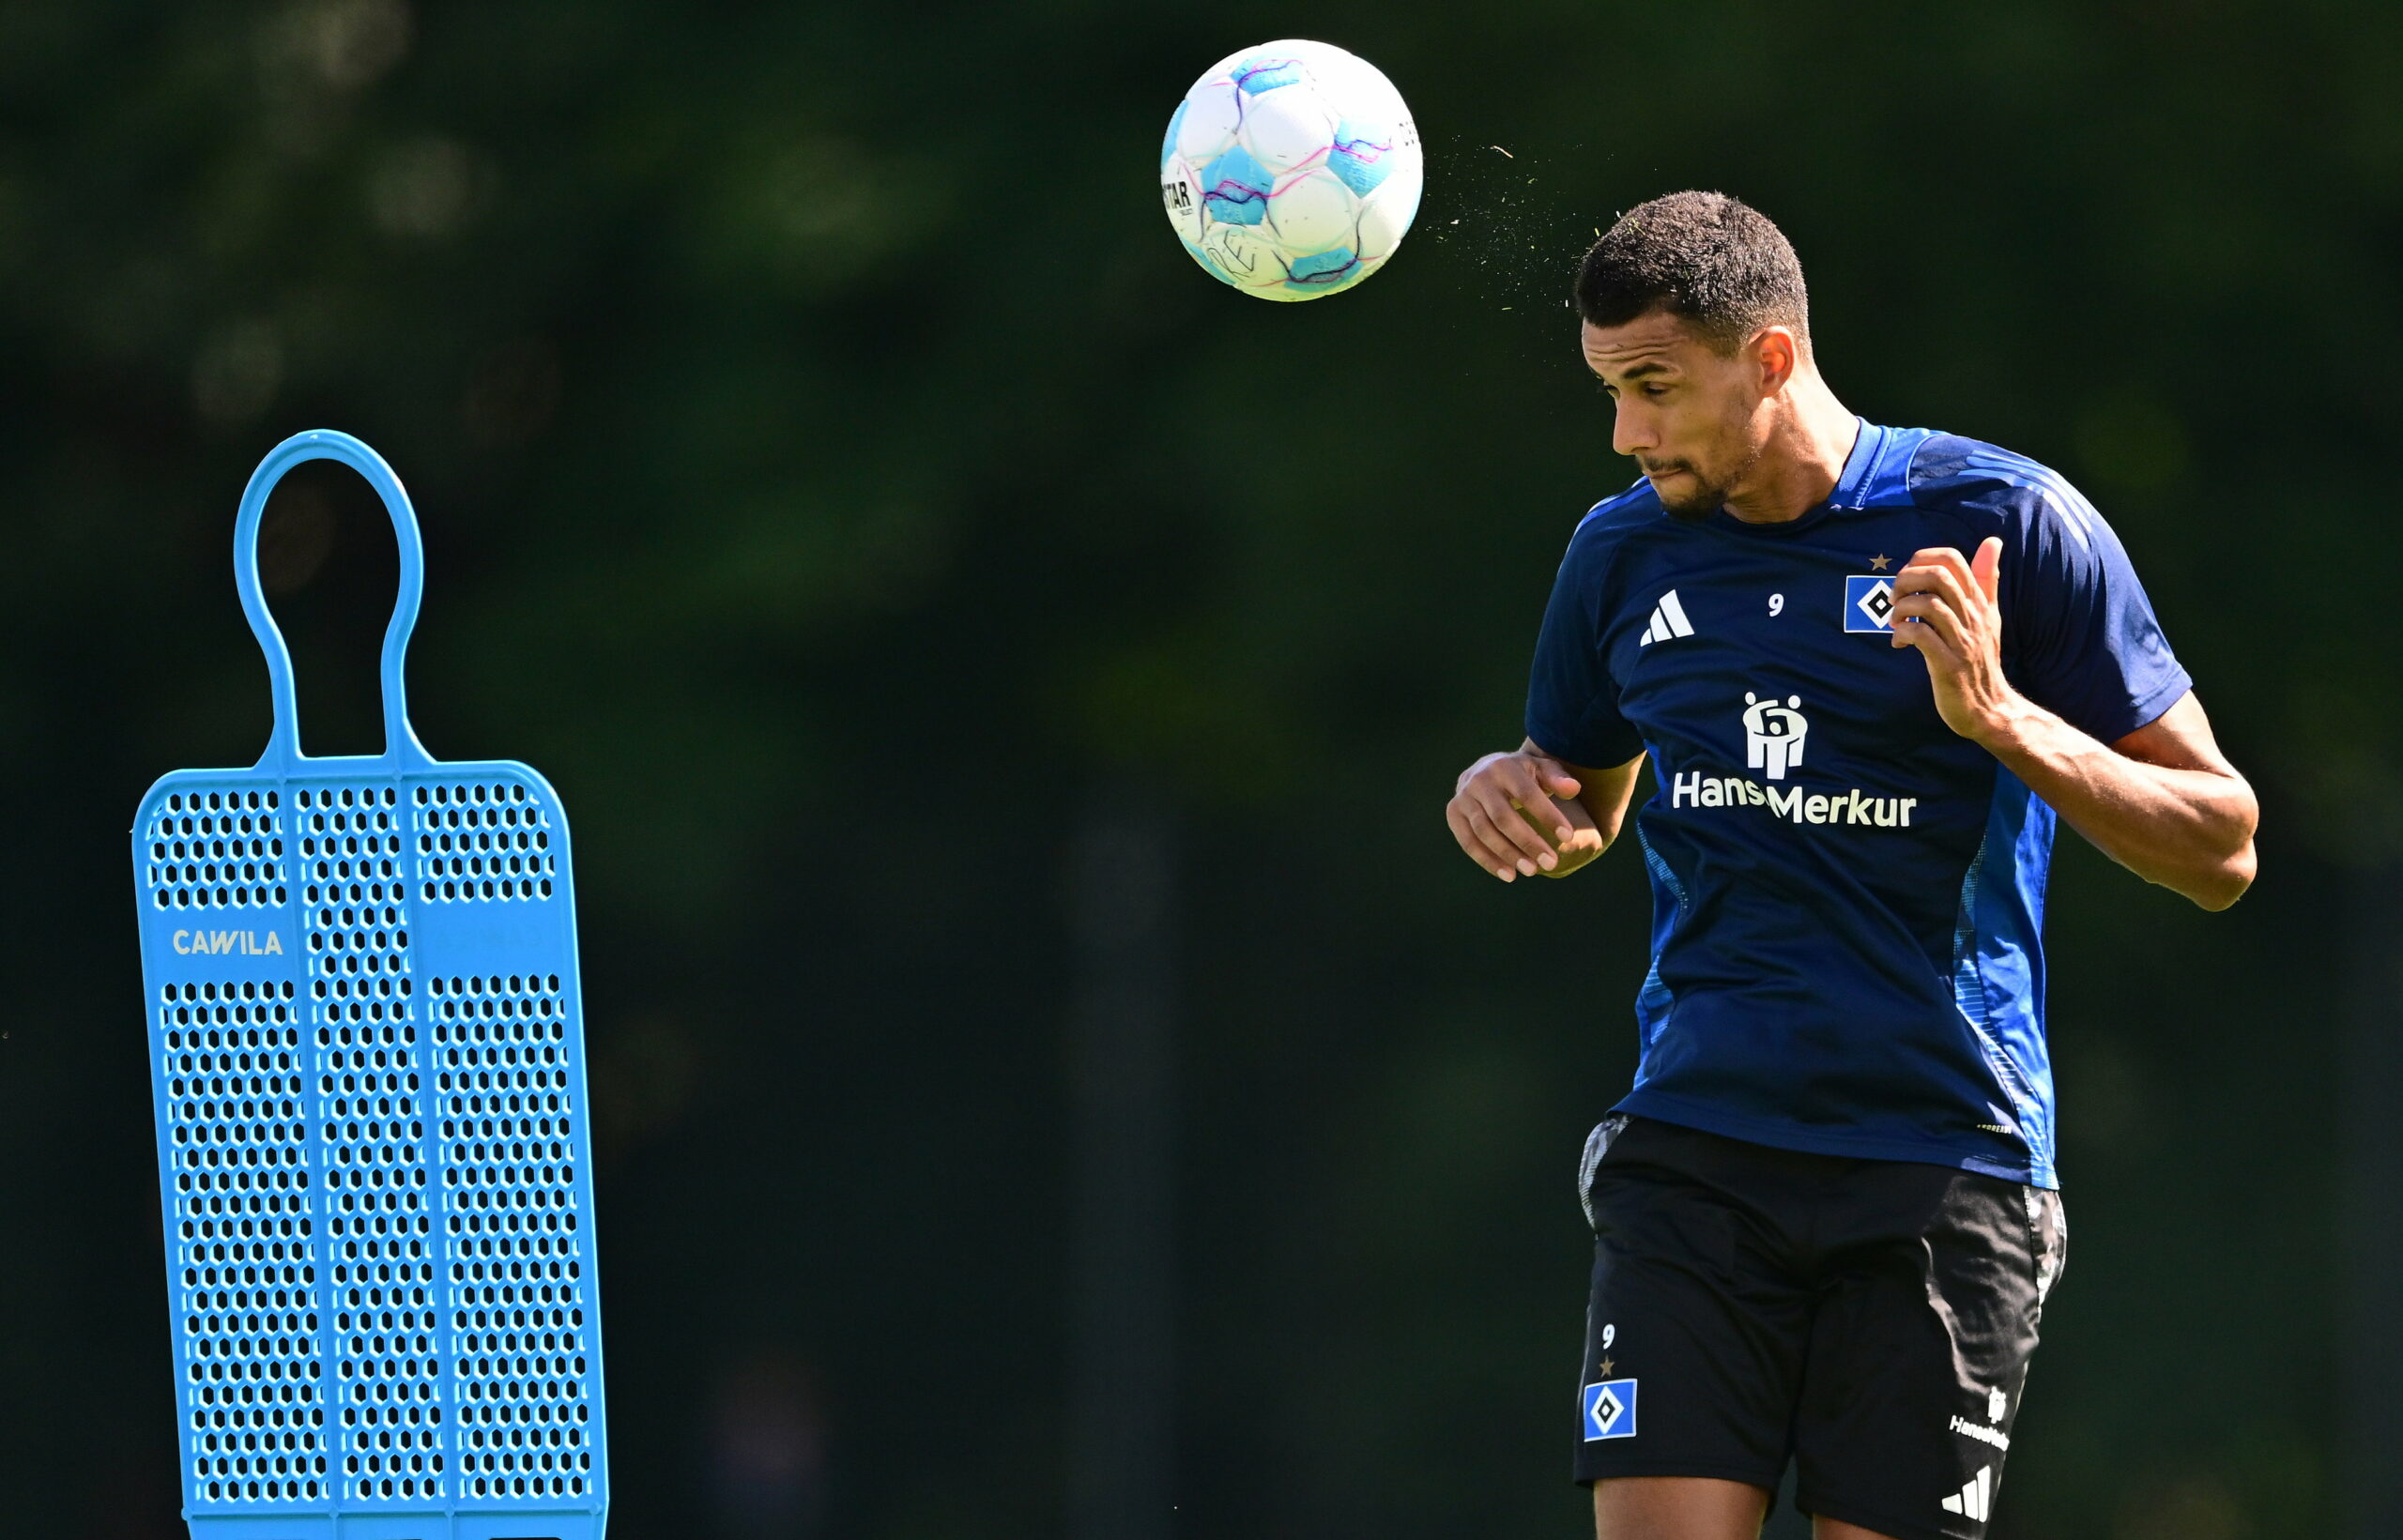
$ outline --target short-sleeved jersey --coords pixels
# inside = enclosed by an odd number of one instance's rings
[[[2055,472],[1969,438],[1864,423],[1829,502],[1789,524],[1749,525],[1721,511],[1695,522],[1668,516],[1645,481],[1589,511],[1573,535],[1545,618],[1532,674],[1525,730],[1537,746],[1572,764],[1609,769],[1648,753],[1658,786],[1634,821],[1654,893],[1652,967],[1637,996],[1641,1065],[1620,1110],[1772,1146],[1830,1154],[1938,1163],[2049,1187],[2058,1184],[2040,936],[2054,813],[1989,753],[1944,725],[1919,650],[1890,646],[1891,578],[1919,549],[2004,541],[1999,580],[2004,671],[2021,694],[2106,744],[2155,720],[2190,689],[2118,539],[2088,501]]]

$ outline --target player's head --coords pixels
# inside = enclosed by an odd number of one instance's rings
[[[1637,459],[1667,511],[1680,517],[1702,518],[1722,505],[1757,462],[1785,385],[1810,369],[1807,296],[1798,259],[1777,225],[1741,201],[1719,192],[1685,191],[1656,198],[1627,212],[1594,244],[1582,262],[1573,290],[1585,359],[1617,403],[1613,445]]]

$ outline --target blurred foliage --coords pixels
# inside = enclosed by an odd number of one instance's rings
[[[250,762],[266,737],[266,690],[226,577],[232,504],[256,457],[289,431],[339,425],[378,446],[413,489],[432,559],[411,699],[436,755],[525,757],[553,777],[575,821],[589,975],[620,1540],[710,1534],[713,1418],[807,1385],[831,1482],[823,1533],[886,1538],[1055,1533],[1060,1524],[1065,956],[1059,854],[1084,804],[1140,780],[1182,803],[1189,837],[1180,1532],[1202,1537],[1580,1532],[1566,1461],[1586,1251],[1569,1180],[1584,1133],[1630,1073],[1645,899],[1636,863],[1502,890],[1452,852],[1436,809],[1459,763],[1513,740],[1525,653],[1560,545],[1583,508],[1626,482],[1560,299],[1591,227],[1661,190],[1722,186],[1777,217],[1803,252],[1829,376],[1858,410],[1998,439],[2084,481],[2124,534],[2228,747],[2266,796],[2265,878],[2236,912],[2207,918],[2066,841],[2054,887],[2055,997],[2075,1259],[2052,1311],[1998,1535],[2070,1540],[2258,1540],[2328,1533],[2335,1487],[2334,1046],[2344,873],[2403,849],[2395,657],[2327,600],[2330,572],[2384,570],[2397,546],[2382,458],[2403,250],[2403,12],[2361,0],[2000,0],[1397,5],[1324,23],[1260,6],[817,5],[0,2],[0,766],[11,805],[0,1074],[0,1481],[13,1532],[125,1537],[176,1533],[173,1422],[122,832],[142,787],[169,767]],[[1177,94],[1229,48],[1302,29],[1376,60],[1412,100],[1432,158],[1419,229],[1388,271],[1331,305],[1254,305],[1195,271],[1155,211],[1148,160]],[[279,494],[269,566],[299,658],[312,752],[375,749],[372,661],[391,559],[359,485],[328,474]]]

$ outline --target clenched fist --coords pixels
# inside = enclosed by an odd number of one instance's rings
[[[1564,877],[1600,854],[1607,844],[1585,807],[1576,800],[1583,787],[1566,765],[1528,744],[1517,751],[1485,755],[1462,774],[1446,809],[1447,823],[1464,853],[1506,883],[1521,876]]]

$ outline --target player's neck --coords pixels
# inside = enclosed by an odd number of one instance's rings
[[[1752,466],[1726,499],[1726,511],[1743,522],[1758,524],[1790,523],[1818,507],[1832,495],[1859,434],[1859,419],[1839,402],[1814,369],[1795,377],[1774,404],[1769,433]]]

